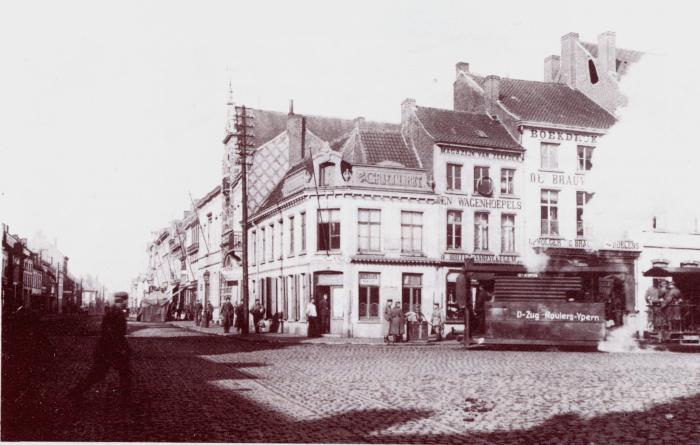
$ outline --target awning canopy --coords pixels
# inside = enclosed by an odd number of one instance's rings
[[[646,277],[653,277],[658,278],[678,276],[699,277],[700,279],[700,267],[653,267],[642,274]]]

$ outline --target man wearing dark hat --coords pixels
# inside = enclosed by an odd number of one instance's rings
[[[77,402],[81,402],[83,393],[99,381],[103,380],[110,368],[113,368],[119,372],[121,396],[124,403],[129,400],[131,388],[130,349],[125,337],[127,325],[124,310],[129,295],[125,292],[117,292],[114,298],[114,304],[106,309],[101,326],[101,333],[94,352],[94,362],[88,375],[69,391],[68,397]]]

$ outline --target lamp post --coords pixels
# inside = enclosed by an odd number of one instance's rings
[[[209,321],[208,298],[210,273],[207,269],[203,274],[204,282],[204,300],[203,317],[202,324],[203,322],[203,327],[208,328],[209,326]]]

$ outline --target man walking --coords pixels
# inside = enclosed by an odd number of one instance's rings
[[[87,376],[69,391],[68,397],[79,404],[82,400],[83,393],[96,383],[102,381],[111,367],[119,372],[121,398],[124,404],[129,401],[131,389],[130,348],[125,337],[127,325],[123,310],[128,298],[127,292],[119,292],[115,294],[114,305],[107,308],[103,317],[101,327],[101,333],[94,352],[94,361],[92,367]]]
[[[221,311],[222,321],[224,333],[229,333],[231,327],[233,323],[234,315],[234,308],[230,301],[230,297],[226,297],[225,302],[222,306]]]

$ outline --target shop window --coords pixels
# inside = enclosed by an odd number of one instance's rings
[[[501,214],[501,247],[502,253],[512,253],[516,251],[515,246],[515,215],[511,214]]]
[[[447,249],[461,249],[462,247],[461,241],[462,241],[462,211],[449,210],[447,213]]]
[[[541,144],[541,169],[556,170],[559,168],[558,161],[558,144],[545,143],[543,141]]]
[[[591,158],[592,160],[593,147],[581,146],[577,146],[577,152],[578,162],[577,171],[587,171],[591,170],[592,166]]]
[[[584,211],[586,204],[590,201],[591,194],[586,192],[580,191],[576,191],[576,218],[577,236],[581,237],[585,236],[585,226],[583,217]]]
[[[380,252],[381,211],[373,209],[358,209],[358,252]]]
[[[422,274],[403,274],[402,279],[402,309],[404,313],[409,312],[421,313],[422,287]]]
[[[475,212],[474,221],[474,251],[487,251],[489,248],[489,220],[488,222],[489,214],[486,212]]]
[[[515,169],[501,169],[501,192],[500,190],[501,195],[514,195],[515,191],[514,190],[514,179]]]
[[[451,190],[456,191],[461,190],[461,172],[462,168],[461,165],[447,163],[447,190]]]
[[[464,322],[464,312],[459,308],[456,297],[456,280],[460,272],[451,272],[447,274],[446,283],[446,322]]]
[[[359,304],[359,320],[379,319],[379,273],[371,273],[361,272],[359,275],[359,288],[358,292]]]
[[[554,190],[549,190],[543,189],[541,192],[541,236],[559,236],[558,215],[558,191]]]
[[[422,240],[423,216],[422,212],[401,211],[401,238],[402,252],[407,253],[422,253]]]
[[[340,249],[340,235],[341,231],[340,220],[340,213],[339,209],[320,209],[318,212],[317,249],[321,251],[338,250]]]
[[[256,264],[257,258],[257,236],[255,231],[253,231],[251,235],[252,243],[252,264]]]

